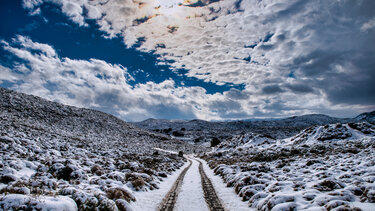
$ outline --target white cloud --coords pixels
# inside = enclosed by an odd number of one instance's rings
[[[362,38],[356,37],[358,31],[357,22],[364,22],[360,30],[367,30],[372,27],[374,18],[368,21],[368,17],[359,17],[358,13],[363,13],[363,7],[370,1],[350,2],[345,2],[338,0],[327,2],[321,1],[317,2],[300,0],[291,1],[283,0],[279,1],[273,0],[260,1],[256,0],[227,0],[215,2],[202,7],[191,7],[196,1],[191,1],[190,6],[186,1],[170,0],[166,1],[148,0],[137,1],[125,0],[92,1],[84,0],[75,1],[69,0],[44,0],[61,6],[62,12],[79,25],[87,25],[84,19],[96,19],[100,29],[106,33],[108,38],[122,35],[125,44],[129,47],[135,44],[141,38],[146,39],[138,49],[145,51],[156,51],[161,60],[176,60],[171,65],[175,68],[185,68],[189,70],[186,76],[193,77],[219,84],[232,83],[253,85],[253,89],[260,78],[276,78],[285,77],[289,70],[282,67],[289,66],[295,60],[316,50],[327,51],[339,51],[354,48]],[[24,0],[24,7],[34,9],[41,4],[41,0],[35,0],[30,3]],[[347,42],[350,38],[359,39],[358,42]],[[266,35],[273,35],[269,41],[265,42]],[[87,14],[83,14],[83,9],[88,10]]]
[[[22,6],[26,9],[30,10],[34,10],[36,6],[37,7],[40,6],[43,2],[43,0],[23,0],[22,2]]]
[[[242,92],[234,89],[223,93],[207,94],[205,89],[198,87],[178,87],[172,79],[158,83],[150,82],[143,84],[138,84],[133,87],[128,84],[129,76],[125,67],[115,64],[110,64],[102,60],[95,59],[85,60],[76,60],[68,58],[60,58],[52,47],[46,44],[37,43],[26,37],[18,36],[10,42],[2,41],[3,48],[24,62],[14,64],[11,68],[0,66],[1,77],[0,81],[11,83],[11,88],[23,92],[40,96],[52,100],[75,106],[94,108],[117,115],[126,120],[142,120],[149,117],[162,118],[179,118],[188,119],[197,118],[209,120],[214,120],[250,117],[256,110],[268,111],[263,108],[254,109],[253,106],[259,106],[265,99],[247,91]]]
[[[171,118],[175,115],[176,117],[189,119],[198,117],[208,119],[214,119],[219,117],[215,114],[204,108],[205,101],[210,98],[215,98],[211,95],[207,95],[205,89],[198,87],[185,88],[176,86],[174,80],[167,80],[158,84],[150,82],[132,87],[127,83],[130,78],[125,67],[115,64],[110,64],[102,60],[93,59],[87,60],[75,60],[68,58],[61,58],[53,52],[55,52],[51,46],[44,44],[34,42],[26,37],[18,36],[9,43],[2,40],[3,48],[23,61],[23,65],[16,63],[10,68],[4,66],[0,66],[0,70],[1,74],[0,81],[6,81],[12,83],[12,88],[19,91],[40,96],[52,100],[76,106],[94,108],[115,114],[127,120],[141,120],[148,117]]]
[[[248,101],[240,99],[236,101],[240,106],[228,100],[225,94],[207,95],[199,91],[203,98],[195,106],[188,107],[195,116],[205,118],[225,118],[230,116],[230,112],[222,111],[212,112],[213,101],[220,101],[222,105],[232,105],[244,115],[265,114],[279,111],[280,115],[291,113],[298,114],[348,108],[369,108],[375,104],[373,93],[375,81],[373,70],[375,57],[373,21],[375,17],[373,12],[374,4],[372,0],[352,1],[335,0],[331,1],[279,0],[225,0],[214,2],[202,7],[193,7],[181,1],[182,5],[174,0],[163,1],[151,0],[134,1],[130,0],[81,0],[77,1],[67,0],[43,0],[60,6],[63,13],[73,21],[82,26],[87,26],[86,19],[94,19],[108,38],[119,36],[124,38],[124,42],[127,47],[134,45],[141,38],[145,38],[138,50],[159,54],[161,63],[171,59],[175,61],[171,66],[176,69],[181,68],[188,69],[187,76],[222,85],[228,83],[245,85],[244,93],[251,96]],[[175,93],[190,92],[190,88],[173,88],[164,88],[172,92],[173,102],[193,103],[193,99],[176,97]],[[24,1],[24,7],[32,11],[40,7],[42,0]],[[145,102],[151,104],[167,97],[159,93],[160,99],[152,98]],[[129,92],[148,89],[145,85],[134,88]]]
[[[361,30],[364,31],[368,31],[374,28],[375,28],[375,18],[374,18],[370,20],[369,21],[364,23],[361,27]]]

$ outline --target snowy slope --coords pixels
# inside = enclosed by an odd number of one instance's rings
[[[95,208],[111,210],[129,210],[130,202],[136,200],[134,192],[150,191],[158,188],[161,183],[165,178],[184,164],[185,159],[172,154],[154,150],[155,146],[167,150],[183,150],[187,152],[195,150],[193,146],[139,129],[112,116],[101,112],[68,106],[44,100],[38,97],[31,96],[0,88],[0,210],[37,209],[47,210],[52,209],[62,210],[89,209]]]
[[[256,148],[269,146],[276,143],[276,140],[268,136],[252,133],[245,133],[247,134],[233,136],[232,138],[222,142],[216,147],[218,151],[222,151],[234,149],[239,150],[241,150],[253,147],[258,147]]]
[[[112,144],[120,143],[127,145],[127,148],[136,151],[140,149],[145,150],[152,148],[151,145],[163,145],[167,143],[165,147],[170,147],[175,150],[187,147],[185,150],[191,150],[188,145],[176,140],[166,141],[166,137],[140,129],[113,116],[99,111],[68,106],[58,103],[48,101],[41,98],[16,92],[2,88],[0,88],[0,120],[2,123],[2,130],[7,132],[27,130],[28,132],[33,131],[39,136],[60,136],[80,144],[99,145],[104,142],[106,143],[103,147],[113,148]],[[143,148],[139,148],[138,145],[146,145],[151,143],[150,147]]]
[[[356,122],[358,123],[339,124],[335,124],[320,126],[311,127],[302,131],[302,132],[295,136],[290,139],[294,144],[312,144],[316,142],[333,141],[361,140],[375,136],[375,125],[367,122]]]
[[[375,123],[375,111],[371,111],[373,112],[369,112],[361,114],[354,118],[355,121],[357,122],[366,121],[368,122]]]

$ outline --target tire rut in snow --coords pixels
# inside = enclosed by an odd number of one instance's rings
[[[205,173],[201,161],[197,161],[199,162],[199,170],[201,177],[201,181],[204,195],[206,202],[208,206],[211,211],[225,211],[225,210],[222,205],[220,200],[217,195],[215,190],[210,180]]]
[[[191,166],[193,161],[189,160],[190,164],[183,170],[175,182],[170,190],[162,201],[160,205],[158,210],[161,211],[173,211],[174,207],[178,197],[178,195],[180,191],[184,177],[185,177],[186,173]]]

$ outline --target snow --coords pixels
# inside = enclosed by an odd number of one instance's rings
[[[137,200],[136,201],[131,203],[131,207],[135,210],[146,211],[154,211],[159,205],[162,201],[165,196],[169,191],[180,174],[189,164],[187,161],[182,167],[163,180],[159,185],[158,183],[159,189],[155,190],[146,192],[135,192],[134,194]]]
[[[187,172],[183,181],[180,193],[179,193],[175,208],[175,210],[180,211],[190,211],[192,210],[207,211],[209,210],[205,201],[201,181],[201,177],[199,171],[199,162],[191,157],[189,157],[192,162],[192,165]]]
[[[0,198],[0,207],[2,207],[6,210],[15,210],[29,208],[31,207],[36,210],[47,211],[74,211],[78,210],[75,202],[71,198],[63,196],[52,197],[46,196],[40,196],[34,197],[18,194],[9,194]]]
[[[178,154],[176,151],[168,150],[163,149],[155,147],[156,148],[152,148],[158,151],[164,152],[172,154]]]
[[[360,208],[363,211],[374,211],[375,209],[375,204],[373,203],[366,203],[356,202],[352,202],[351,204],[356,207]]]
[[[209,168],[206,161],[205,161],[201,159],[197,159],[202,162],[203,166],[203,168],[206,174],[210,179],[215,189],[218,196],[221,201],[223,206],[228,210],[234,210],[238,211],[247,210],[256,210],[254,209],[249,207],[247,203],[247,202],[242,201],[240,197],[237,195],[232,187],[227,187],[226,185],[220,177],[220,176],[214,174],[213,170]]]

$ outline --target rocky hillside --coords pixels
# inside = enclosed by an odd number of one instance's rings
[[[78,145],[82,144],[103,149],[104,148],[124,147],[135,152],[142,150],[149,150],[153,147],[145,147],[139,148],[138,145],[153,146],[158,146],[162,148],[179,149],[187,151],[192,150],[190,146],[176,140],[171,140],[165,136],[153,133],[140,129],[113,116],[99,111],[68,106],[58,103],[45,100],[41,98],[12,91],[4,88],[0,88],[0,113],[1,129],[2,133],[9,133],[10,135],[14,133],[22,132],[39,137],[51,138],[57,136]]]
[[[0,210],[90,210],[96,208],[100,210],[130,210],[129,202],[136,200],[133,191],[149,191],[157,188],[161,181],[171,173],[182,166],[185,162],[184,158],[154,149],[159,148],[192,152],[195,148],[181,141],[175,140],[139,129],[113,116],[97,111],[68,106],[1,88],[0,90]]]

